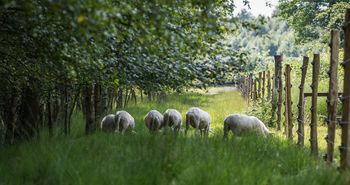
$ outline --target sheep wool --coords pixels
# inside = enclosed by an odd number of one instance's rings
[[[124,111],[117,111],[116,114],[115,118],[116,126],[116,132],[121,132],[123,135],[126,131],[131,133],[135,126],[135,122],[134,119],[128,112]]]
[[[175,109],[167,109],[164,114],[164,128],[166,132],[169,128],[173,129],[175,134],[176,134],[180,131],[182,124],[182,117],[180,112]]]
[[[228,132],[231,131],[236,135],[240,135],[243,133],[253,131],[257,131],[266,137],[270,133],[269,131],[263,122],[257,118],[253,116],[242,115],[238,114],[232,114],[228,116],[227,116],[224,121],[224,136],[227,137]]]
[[[210,127],[211,121],[210,115],[206,112],[196,107],[191,107],[186,114],[186,126],[185,133],[186,135],[189,128],[189,124],[190,125],[196,129],[196,132],[200,132],[201,136],[203,133],[207,136],[208,136]]]
[[[116,127],[115,120],[115,115],[113,114],[108,114],[110,115],[106,115],[102,120],[100,124],[100,127],[102,131],[109,132],[107,131],[111,132],[114,131]]]
[[[144,121],[146,126],[152,134],[153,131],[154,132],[155,132],[161,128],[163,124],[163,116],[159,111],[155,110],[150,110],[147,115],[144,117]]]

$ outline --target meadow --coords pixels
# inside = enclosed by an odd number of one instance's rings
[[[225,90],[217,89],[208,93],[197,92],[169,95],[164,101],[139,103],[125,108],[136,118],[136,134],[128,135],[121,135],[99,132],[86,136],[84,132],[84,126],[81,113],[75,113],[73,118],[72,133],[69,137],[61,136],[59,128],[54,138],[50,138],[43,132],[39,139],[16,145],[1,148],[0,157],[0,184],[107,184],[263,184],[345,184],[349,179],[337,171],[335,167],[327,167],[321,159],[310,155],[308,149],[298,148],[295,144],[276,135],[268,138],[264,138],[251,134],[244,137],[232,137],[224,141],[222,134],[223,117],[231,113],[240,113],[248,110],[247,105],[238,92],[225,88]],[[181,111],[183,117],[188,107],[197,106],[209,112],[212,117],[212,130],[208,138],[195,136],[192,128],[189,135],[183,136],[183,129],[178,137],[160,134],[150,136],[143,122],[143,117],[150,109],[156,109],[163,112],[168,108],[175,108]]]

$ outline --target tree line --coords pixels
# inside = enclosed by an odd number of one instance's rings
[[[71,117],[75,110],[82,111],[86,122],[86,133],[94,132],[102,115],[114,108],[123,107],[138,96],[148,96],[149,100],[169,92],[179,92],[191,87],[204,88],[208,86],[231,81],[233,72],[242,70],[240,66],[242,59],[238,53],[227,50],[224,41],[227,34],[233,32],[238,21],[232,16],[233,4],[229,1],[170,1],[160,0],[144,1],[130,0],[126,1],[66,0],[53,1],[45,0],[5,0],[0,3],[0,50],[1,54],[0,77],[0,113],[5,131],[4,142],[9,144],[38,136],[41,128],[47,127],[52,136],[54,127],[62,124],[65,135],[70,133]]]

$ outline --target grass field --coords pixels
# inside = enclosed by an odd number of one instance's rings
[[[254,135],[249,135],[240,138],[232,137],[227,140],[222,139],[222,126],[224,117],[228,114],[244,112],[247,106],[237,91],[228,91],[216,93],[218,89],[207,94],[199,93],[191,93],[170,96],[163,102],[149,102],[130,106],[126,109],[136,118],[136,135],[120,135],[100,133],[85,136],[82,117],[79,113],[74,115],[72,133],[69,137],[58,135],[50,139],[44,133],[39,140],[0,149],[0,184],[70,184],[74,185],[81,184],[200,184],[305,184],[311,185],[330,184],[347,184],[346,175],[340,174],[334,167],[326,167],[321,159],[310,156],[308,150],[296,146],[292,143],[277,137],[262,138]],[[209,112],[212,117],[212,132],[209,138],[202,138],[191,134],[185,137],[182,133],[177,138],[170,135],[150,135],[143,124],[143,116],[151,109],[156,109],[163,112],[168,108],[175,108],[181,111],[183,117],[188,107],[197,106]]]

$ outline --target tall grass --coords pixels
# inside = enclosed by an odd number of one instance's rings
[[[225,116],[230,113],[238,113],[244,111],[246,107],[245,102],[235,90],[212,95],[197,93],[170,96],[163,102],[146,102],[131,106],[126,109],[136,118],[136,135],[121,135],[102,133],[98,132],[87,137],[83,133],[84,124],[80,114],[74,115],[74,125],[71,136],[67,137],[59,135],[50,139],[44,135],[38,140],[4,148],[0,152],[0,184],[90,184],[221,184],[342,184],[346,184],[346,177],[337,172],[334,168],[328,168],[317,158],[310,156],[308,151],[296,147],[293,143],[273,137],[263,138],[253,135],[248,135],[244,137],[232,137],[227,140],[222,140],[222,123]],[[192,106],[198,106],[209,112],[213,118],[212,131],[209,138],[201,137],[192,134],[188,136],[181,134],[177,137],[170,135],[150,135],[143,124],[143,116],[151,109],[156,109],[162,112],[169,108],[176,108],[184,115],[186,110]]]

